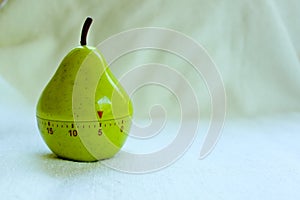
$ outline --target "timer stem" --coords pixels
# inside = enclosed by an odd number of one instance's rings
[[[93,18],[87,17],[82,28],[81,36],[81,40],[80,42],[81,46],[85,46],[87,44],[86,40],[87,38],[87,34],[91,24],[93,20],[91,19]]]

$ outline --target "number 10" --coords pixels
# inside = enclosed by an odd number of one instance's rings
[[[71,137],[73,136],[76,137],[78,135],[77,130],[70,130],[68,131]]]

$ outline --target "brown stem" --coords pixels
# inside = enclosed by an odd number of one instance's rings
[[[83,47],[84,46],[88,43],[86,41],[87,37],[87,34],[91,24],[93,20],[91,19],[93,18],[87,17],[82,28],[81,36],[81,40],[80,43]]]

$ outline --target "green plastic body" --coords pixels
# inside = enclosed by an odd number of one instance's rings
[[[124,144],[128,135],[130,129],[133,110],[131,100],[123,88],[111,72],[104,58],[96,48],[85,46],[80,46],[75,48],[64,58],[56,72],[42,93],[37,104],[36,113],[38,127],[41,135],[48,147],[58,156],[65,159],[80,161],[95,161],[113,157],[121,148]]]

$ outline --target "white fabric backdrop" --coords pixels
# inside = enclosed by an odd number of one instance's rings
[[[45,3],[38,1],[10,1],[1,11],[0,25],[1,24],[0,40],[1,79],[16,89],[29,104],[35,104],[40,93],[55,71],[63,57],[74,47],[78,45],[81,26],[86,16],[92,16],[95,21],[89,34],[89,44],[95,46],[100,42],[112,35],[128,29],[153,26],[170,28],[179,31],[196,40],[206,48],[219,69],[225,84],[228,101],[228,112],[244,115],[269,114],[275,113],[299,111],[299,45],[299,1],[195,1],[188,1],[149,1],[145,2],[133,1],[112,1],[108,2],[100,1],[79,2],[67,1],[53,1]],[[209,106],[206,90],[199,86],[198,91],[200,99],[204,99],[202,111]],[[146,61],[165,63],[173,66],[170,60],[165,61],[164,57],[153,56]],[[126,66],[119,66],[112,69],[117,74]],[[195,79],[194,85],[201,85],[201,81]],[[127,66],[135,66],[136,62],[132,61]],[[145,60],[139,59],[138,64],[144,64]],[[187,78],[193,79],[192,75],[186,74]],[[11,96],[3,95],[9,100]],[[145,99],[152,94],[144,95]]]
[[[299,199],[300,195],[296,188],[300,180],[299,142],[300,82],[300,21],[300,2],[296,0],[261,1],[257,0],[236,1],[232,0],[219,1],[215,0],[145,1],[70,1],[10,0],[0,11],[0,108],[1,114],[0,143],[1,173],[0,190],[5,199],[52,197],[57,189],[59,197],[77,199],[89,194],[93,200],[102,195],[106,198],[159,198],[216,199]],[[185,34],[203,45],[217,65],[226,87],[228,124],[224,129],[223,138],[214,153],[204,161],[197,161],[197,146],[190,150],[188,154],[171,167],[154,174],[137,176],[119,173],[105,167],[101,163],[87,164],[72,163],[54,159],[38,135],[34,117],[35,105],[42,90],[53,74],[64,56],[74,47],[78,45],[81,26],[86,16],[92,16],[94,21],[89,34],[89,45],[95,45],[112,35],[132,28],[149,27],[162,27],[176,30]],[[171,56],[155,52],[138,52],[121,59],[111,67],[118,78],[133,66],[150,62],[167,64],[180,70],[186,78],[192,82],[200,101],[201,113],[208,118],[210,111],[210,98],[203,80],[190,72],[190,68]],[[158,99],[151,99],[153,94],[162,95],[156,88],[151,88],[134,96],[136,116],[142,118],[148,116],[148,109]],[[179,114],[171,110],[177,103],[167,98],[159,99],[171,115]],[[179,84],[178,95],[184,95],[184,91]],[[250,117],[247,121],[237,120],[245,117]],[[153,76],[165,76],[155,72]],[[42,188],[44,184],[48,189]]]

